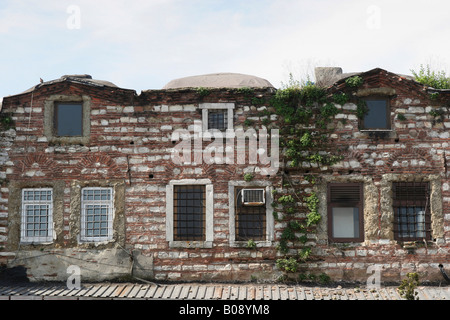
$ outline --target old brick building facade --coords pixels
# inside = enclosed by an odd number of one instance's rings
[[[241,75],[220,74],[211,77],[181,79],[160,90],[148,90],[140,93],[86,76],[67,76],[41,84],[23,93],[3,98],[2,119],[13,119],[13,126],[2,131],[0,231],[0,262],[7,267],[24,266],[31,280],[66,280],[68,266],[79,265],[84,280],[101,280],[133,276],[147,279],[220,281],[261,279],[274,281],[282,273],[274,263],[280,256],[277,246],[283,225],[274,218],[272,202],[273,190],[282,188],[282,168],[275,172],[263,171],[269,165],[251,162],[252,150],[249,145],[225,144],[228,137],[214,140],[224,142],[209,149],[211,139],[204,139],[182,165],[174,160],[174,154],[186,134],[192,139],[214,127],[222,132],[266,128],[269,123],[277,120],[268,103],[276,90],[263,79]],[[336,74],[328,90],[331,94],[345,92],[354,98],[365,100],[369,109],[363,121],[354,114],[358,107],[352,101],[338,106],[339,112],[334,118],[335,131],[330,138],[345,150],[343,161],[324,171],[314,188],[319,197],[320,224],[311,239],[315,260],[304,265],[310,273],[326,273],[334,280],[366,281],[371,266],[379,267],[382,281],[399,281],[406,272],[418,271],[423,280],[442,281],[439,265],[449,269],[450,213],[450,191],[447,166],[450,121],[447,114],[450,97],[446,91],[427,88],[411,79],[379,69],[357,74],[364,81],[357,89],[349,88],[348,75]],[[257,205],[243,205],[252,195]],[[245,179],[245,173],[252,173],[253,179]]]

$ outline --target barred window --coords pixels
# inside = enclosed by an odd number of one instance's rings
[[[48,188],[41,188],[37,189],[22,189],[22,207],[21,230],[21,242],[31,242],[36,243],[49,242],[53,240],[53,199],[52,189]]]
[[[363,191],[362,184],[358,183],[333,183],[328,185],[328,229],[329,237],[332,241],[339,242],[360,242],[364,240],[363,217]]]
[[[236,188],[235,191],[236,206],[235,213],[235,228],[236,240],[244,241],[245,240],[265,240],[266,228],[266,207],[264,203],[257,205],[244,205],[242,198],[242,192],[243,188]],[[250,192],[250,196],[255,196],[255,198],[250,200],[262,201],[261,193],[254,192]]]
[[[413,241],[426,239],[427,240],[431,239],[431,221],[429,199],[429,183],[409,182],[398,182],[393,184],[393,196],[394,218],[394,237],[396,240]]]
[[[81,204],[81,240],[91,242],[104,241],[112,239],[113,231],[113,192],[112,188],[91,187],[82,189]]]
[[[208,129],[216,129],[222,131],[226,130],[228,127],[228,123],[227,119],[228,115],[228,110],[226,109],[210,109],[212,110],[208,110]]]
[[[173,199],[174,203],[173,207],[174,219],[174,240],[181,241],[205,241],[205,215],[206,209],[205,200],[206,194],[204,185],[175,185],[174,190]]]

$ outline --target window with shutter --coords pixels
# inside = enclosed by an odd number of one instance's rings
[[[364,240],[363,217],[363,191],[362,184],[358,183],[332,183],[328,185],[328,232],[330,240],[337,242],[360,242]]]

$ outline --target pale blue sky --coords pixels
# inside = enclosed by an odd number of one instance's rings
[[[255,75],[267,79],[276,87],[287,81],[290,71],[297,78],[303,78],[317,66],[341,66],[345,72],[367,71],[378,66],[396,73],[410,74],[410,69],[418,69],[419,65],[430,63],[450,73],[447,65],[450,61],[450,2],[446,0],[377,1],[355,0],[340,1],[334,0],[126,0],[0,0],[0,97],[19,93],[39,83],[39,79],[52,80],[66,74],[91,74],[93,78],[110,81],[121,87],[137,90],[159,89],[174,78],[217,72],[235,72]]]

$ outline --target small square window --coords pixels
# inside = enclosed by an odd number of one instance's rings
[[[223,132],[233,129],[233,110],[235,106],[234,103],[201,103],[199,107],[202,111],[202,128],[204,132],[211,130],[217,130]]]
[[[208,110],[208,129],[216,129],[222,131],[226,130],[228,127],[227,121],[228,111],[227,109],[217,109],[213,110]]]
[[[346,183],[340,184],[336,183],[328,184],[328,229],[329,237],[332,241],[339,242],[359,242],[363,241],[363,201],[362,184],[356,183]]]
[[[365,100],[368,111],[365,115],[363,121],[363,129],[369,130],[374,129],[390,129],[391,125],[390,124],[390,110],[388,100],[383,98],[372,98]]]
[[[54,118],[55,116],[54,124],[54,128],[56,136],[82,136],[83,132],[83,108],[82,103],[71,103],[56,103],[55,105]]]

